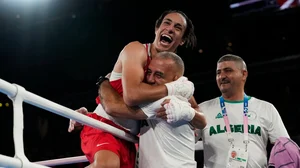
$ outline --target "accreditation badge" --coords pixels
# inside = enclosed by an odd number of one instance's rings
[[[240,148],[236,146],[229,148],[228,158],[227,161],[226,168],[246,168],[248,159],[248,151],[245,150],[245,148]]]

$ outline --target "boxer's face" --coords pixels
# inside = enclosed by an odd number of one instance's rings
[[[148,68],[146,76],[147,83],[153,85],[161,85],[175,80],[178,78],[174,66],[174,61],[170,59],[164,59],[154,58],[149,65]]]
[[[164,18],[161,24],[157,29],[156,27],[155,36],[156,34],[154,44],[157,50],[160,51],[168,51],[175,52],[178,46],[184,44],[183,37],[187,24],[185,19],[181,14],[177,13],[168,13]]]

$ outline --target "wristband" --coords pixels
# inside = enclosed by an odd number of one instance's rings
[[[103,82],[106,80],[110,80],[108,78],[104,76],[100,76],[97,81],[96,83],[97,84],[95,85],[99,87],[102,83]]]

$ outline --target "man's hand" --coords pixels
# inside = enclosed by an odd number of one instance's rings
[[[181,120],[190,121],[193,119],[196,113],[196,111],[191,107],[189,103],[178,99],[167,99],[163,101],[162,106],[157,112],[157,117],[161,118],[165,120],[169,123],[174,123]]]
[[[175,81],[168,83],[165,84],[165,87],[166,85],[168,91],[168,95],[178,95],[184,97],[188,99],[190,99],[194,93],[195,87],[194,89],[194,84],[185,77],[183,76],[181,77]]]
[[[165,99],[161,104],[162,107],[155,112],[157,112],[156,117],[158,118],[162,118],[163,120],[167,120],[166,108],[165,110],[164,105],[165,104],[166,104],[170,102],[170,99]]]
[[[78,128],[82,127],[82,124],[74,120],[70,119],[69,124],[68,132],[71,132],[75,129],[73,128]],[[85,115],[88,114],[88,110],[84,107],[79,108],[81,109],[74,110],[80,113]]]

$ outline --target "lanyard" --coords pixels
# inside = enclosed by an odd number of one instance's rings
[[[243,119],[244,141],[243,141],[246,145],[246,152],[247,150],[247,146],[249,142],[248,137],[248,104],[248,97],[245,93],[244,95],[243,108]],[[226,110],[224,98],[222,96],[218,99],[220,99],[220,104],[224,121],[225,123],[226,128],[226,132],[228,136],[228,140],[231,144],[233,146],[234,139],[231,134],[231,131],[229,123],[228,115]]]

